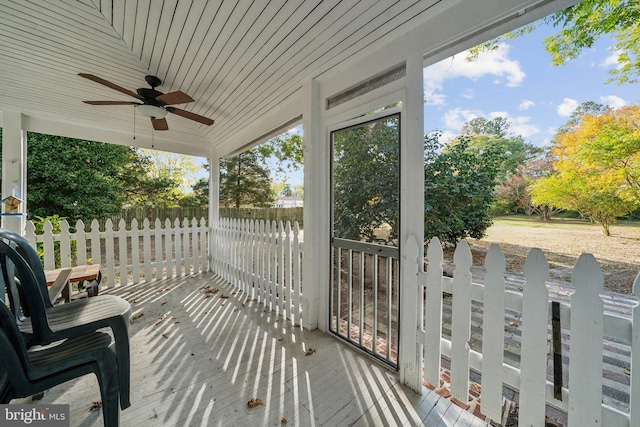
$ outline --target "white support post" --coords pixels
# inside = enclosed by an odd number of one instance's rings
[[[302,324],[305,329],[319,329],[326,332],[328,328],[328,292],[330,276],[329,246],[330,232],[329,218],[330,212],[329,165],[329,144],[324,138],[322,115],[322,104],[319,93],[319,84],[314,80],[308,80],[304,87],[303,133],[304,155],[304,249],[303,269]]]
[[[220,175],[219,166],[219,158],[213,151],[209,158],[209,201],[208,205],[209,243],[209,251],[208,255],[209,265],[209,271],[215,271],[213,257],[215,256],[214,251],[217,249],[214,247],[215,237],[215,229],[218,225],[219,219],[219,179]]]
[[[400,332],[399,373],[401,382],[417,392],[422,391],[422,358],[416,338],[418,325],[419,293],[421,289],[417,272],[423,271],[424,247],[424,184],[423,141],[424,129],[423,106],[423,55],[415,55],[406,60],[406,102],[402,109],[401,126],[400,167],[400,282]]]
[[[27,133],[23,128],[23,116],[20,112],[7,111],[3,111],[2,114],[3,131],[2,136],[2,190],[1,199],[12,196],[22,199],[22,215],[2,216],[2,227],[19,234],[24,235],[27,208],[26,204],[27,192]]]

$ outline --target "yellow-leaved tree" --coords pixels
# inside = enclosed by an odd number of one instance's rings
[[[556,136],[552,154],[556,159],[553,165],[555,172],[531,185],[531,194],[534,202],[576,211],[601,225],[605,235],[610,235],[610,225],[619,217],[626,215],[640,205],[640,106],[632,105],[604,111],[596,114],[585,114],[561,130]]]

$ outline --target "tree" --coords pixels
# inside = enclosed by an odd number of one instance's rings
[[[468,237],[481,238],[492,222],[489,212],[494,198],[493,189],[496,183],[501,157],[497,149],[490,147],[481,154],[468,148],[468,138],[463,136],[447,146],[440,142],[440,132],[425,135],[424,143],[425,151],[425,239],[429,240],[434,236],[438,236],[442,242],[453,245],[461,239]]]
[[[561,209],[555,207],[547,204],[538,205],[533,203],[530,188],[531,185],[541,178],[547,176],[552,173],[552,159],[549,155],[541,158],[529,161],[518,166],[515,173],[508,178],[505,182],[496,186],[496,197],[505,204],[511,205],[517,210],[521,210],[527,215],[537,214],[542,221],[549,221],[554,214],[558,213]]]
[[[255,148],[263,160],[273,156],[277,161],[277,168],[280,173],[287,171],[299,170],[304,165],[303,139],[301,135],[297,134],[290,134],[286,133],[275,137],[258,146]]]
[[[548,204],[577,211],[601,225],[605,235],[609,235],[609,228],[616,218],[628,214],[640,204],[640,106],[626,106],[616,110],[610,109],[601,114],[585,114],[576,122],[568,126],[556,135],[552,154],[558,159],[554,163],[555,173],[538,181],[531,189],[534,202]]]
[[[468,149],[479,155],[490,149],[500,156],[500,165],[498,175],[498,182],[503,182],[509,177],[515,173],[518,166],[537,157],[545,151],[541,148],[525,142],[523,137],[519,135],[515,136],[509,134],[508,130],[511,124],[508,120],[501,117],[497,117],[491,120],[480,117],[471,120],[464,124],[461,130],[461,134],[458,138],[465,138]]]
[[[550,53],[553,65],[563,65],[576,58],[586,49],[590,49],[599,38],[604,35],[610,35],[616,39],[614,50],[617,54],[617,66],[610,70],[611,77],[606,83],[613,82],[620,84],[629,83],[637,83],[640,72],[640,9],[636,0],[582,0],[574,5],[549,16],[539,22],[561,27],[559,33],[545,39],[545,48]],[[497,49],[501,40],[506,40],[520,37],[532,31],[538,24],[534,23],[480,45],[470,50],[467,60],[472,61],[483,51]]]
[[[371,242],[381,238],[375,231],[383,225],[388,225],[392,231],[384,238],[389,243],[397,240],[397,234],[399,203],[398,193],[399,189],[398,167],[399,157],[399,120],[397,116],[391,116],[366,125],[335,132],[333,137],[334,153],[333,173],[334,177],[334,236],[357,241],[364,240]]]
[[[220,202],[222,206],[231,206],[238,208],[243,206],[258,207],[268,207],[274,202],[274,196],[271,190],[271,181],[268,170],[260,163],[257,151],[253,149],[250,149],[231,158],[225,159],[220,159]]]
[[[119,213],[126,195],[124,191],[131,183],[127,180],[136,174],[122,173],[127,170],[133,171],[139,167],[139,159],[135,150],[129,147],[81,140],[29,132],[27,156],[28,169],[27,184],[28,188],[27,199],[30,219],[35,216],[45,217],[56,215],[73,220],[82,219],[87,222],[93,219],[114,215]]]

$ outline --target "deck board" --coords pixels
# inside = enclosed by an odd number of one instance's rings
[[[488,425],[426,388],[420,396],[399,383],[397,373],[353,349],[337,338],[319,331],[306,331],[283,320],[234,289],[215,275],[201,274],[191,276],[110,290],[131,302],[135,319],[131,326],[132,406],[121,412],[121,426],[245,426],[249,425],[280,426],[285,418],[287,425],[302,426],[390,426],[401,425],[484,426]],[[101,411],[89,411],[92,402],[100,400],[96,378],[88,376],[48,390],[42,403],[70,403],[71,426],[103,426]],[[253,398],[260,398],[264,404],[251,409],[246,403]],[[203,290],[205,284],[220,291],[207,297]]]

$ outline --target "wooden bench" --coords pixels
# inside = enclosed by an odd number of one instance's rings
[[[94,280],[100,283],[101,277],[100,264],[92,264],[90,265],[83,265],[70,268],[61,268],[53,270],[46,270],[45,273],[47,284],[49,287],[49,297],[53,303],[61,294],[66,303],[71,300],[71,283],[77,283],[90,282]]]

